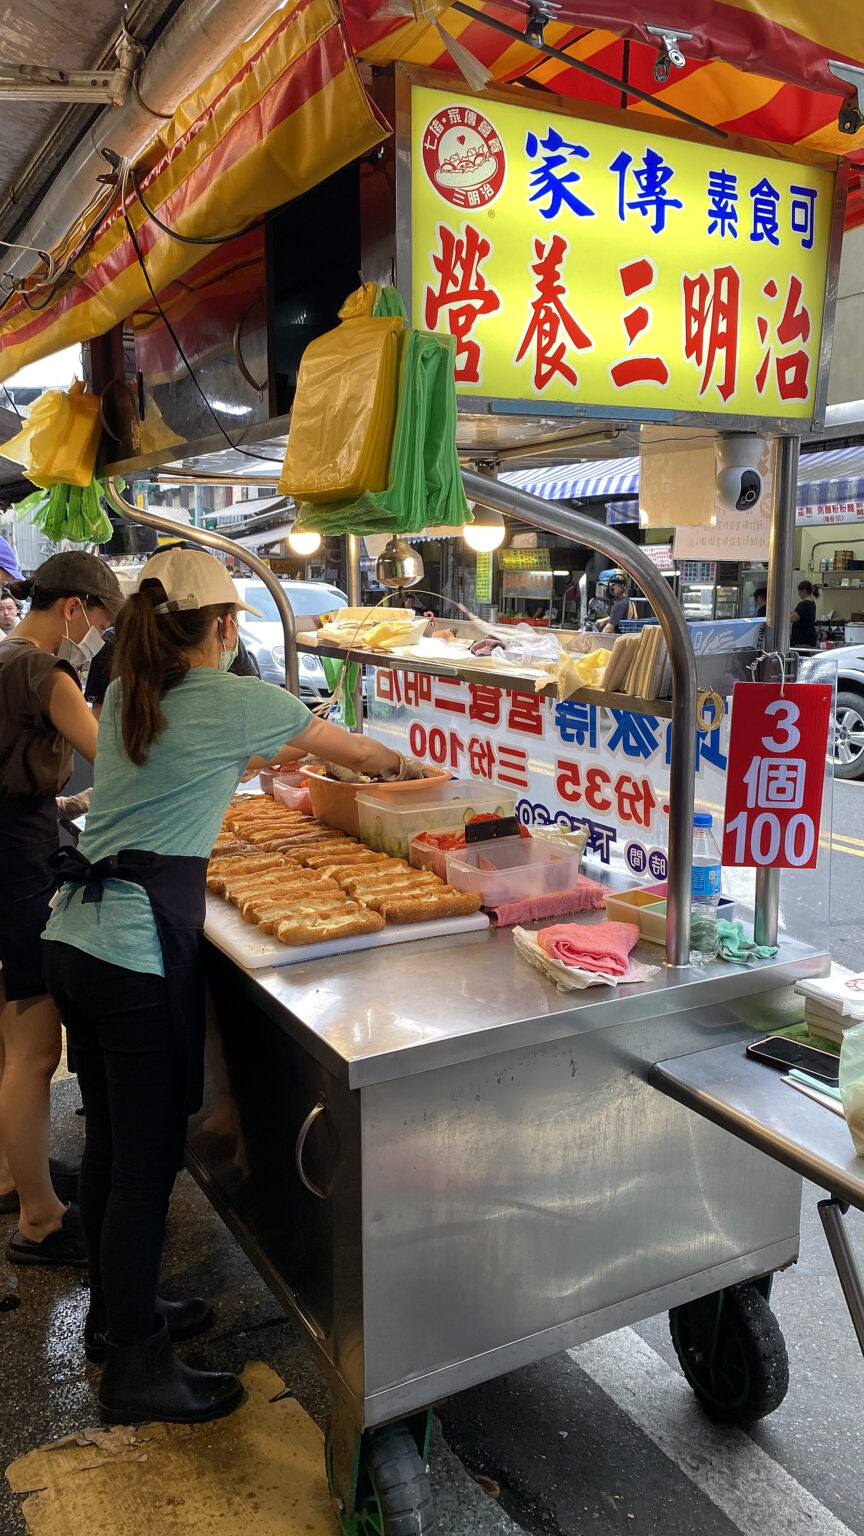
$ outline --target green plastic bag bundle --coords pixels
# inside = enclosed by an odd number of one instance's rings
[[[86,488],[57,482],[48,489],[40,489],[16,505],[15,510],[20,521],[27,517],[52,542],[60,543],[65,540],[75,543],[105,544],[113,535],[112,525],[102,505],[104,485],[94,477]]]
[[[318,530],[324,537],[341,534],[418,533],[428,525],[462,526],[472,520],[463,489],[456,445],[457,409],[454,372],[455,338],[416,330],[406,330],[400,338],[399,398],[387,488],[380,493],[366,492],[354,500],[317,505],[301,504],[295,527]]]
[[[343,684],[334,716],[335,720],[347,730],[354,730],[357,725],[357,717],[355,693],[360,669],[356,662],[346,662],[322,655],[321,660],[330,693],[335,695],[341,679]]]

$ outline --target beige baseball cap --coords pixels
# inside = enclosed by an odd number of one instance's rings
[[[161,583],[166,593],[167,601],[153,609],[157,613],[194,610],[214,605],[231,604],[258,617],[262,616],[259,611],[242,601],[226,568],[213,556],[202,550],[193,550],[175,547],[152,556],[142,570],[138,580],[139,590],[144,582],[155,579]]]

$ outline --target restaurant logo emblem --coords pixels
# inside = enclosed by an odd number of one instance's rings
[[[468,106],[450,106],[431,118],[423,134],[422,154],[426,176],[438,194],[451,205],[473,211],[488,206],[497,198],[503,186],[506,168],[504,148],[495,128],[483,114]]]

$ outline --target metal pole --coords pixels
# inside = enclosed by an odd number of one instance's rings
[[[348,534],[346,540],[347,580],[349,607],[361,607],[361,538],[354,534]],[[363,667],[359,666],[354,690],[355,723],[354,732],[361,735],[364,729],[363,720]]]
[[[359,536],[352,534],[347,534],[347,581],[349,605],[358,608],[361,604],[361,591],[360,540]]]
[[[791,588],[794,565],[794,543],[798,466],[800,439],[786,436],[775,439],[775,452],[766,616],[766,651],[786,654],[790,644]],[[779,913],[780,870],[759,867],[756,874],[754,937],[757,944],[774,946],[777,942]],[[767,681],[775,675],[768,669],[764,674]]]
[[[285,646],[286,688],[299,697],[299,678],[293,609],[283,588],[268,566],[244,547],[218,533],[180,525],[174,520],[143,511],[123,500],[118,490],[115,479],[109,478],[106,483],[105,498],[119,515],[132,522],[138,522],[205,547],[229,553],[248,566],[261,580],[273,597],[282,622]]]
[[[844,1221],[845,1204],[836,1198],[818,1201],[818,1209],[828,1243],[862,1353],[864,1353],[864,1282]]]
[[[669,863],[667,893],[666,956],[669,966],[680,967],[689,964],[690,932],[690,903],[696,736],[696,663],[687,622],[664,577],[641,550],[620,534],[554,502],[543,500],[480,474],[463,470],[463,482],[468,499],[599,550],[631,575],[651,603],[666,640],[673,677],[669,821]]]

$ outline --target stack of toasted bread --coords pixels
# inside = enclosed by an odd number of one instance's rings
[[[429,871],[414,869],[403,860],[372,851],[358,841],[323,825],[312,817],[284,808],[266,796],[241,798],[230,805],[208,867],[208,889],[229,899],[249,922],[289,945],[312,944],[381,930],[388,923],[406,923],[471,914],[479,909],[479,897],[451,888]]]

